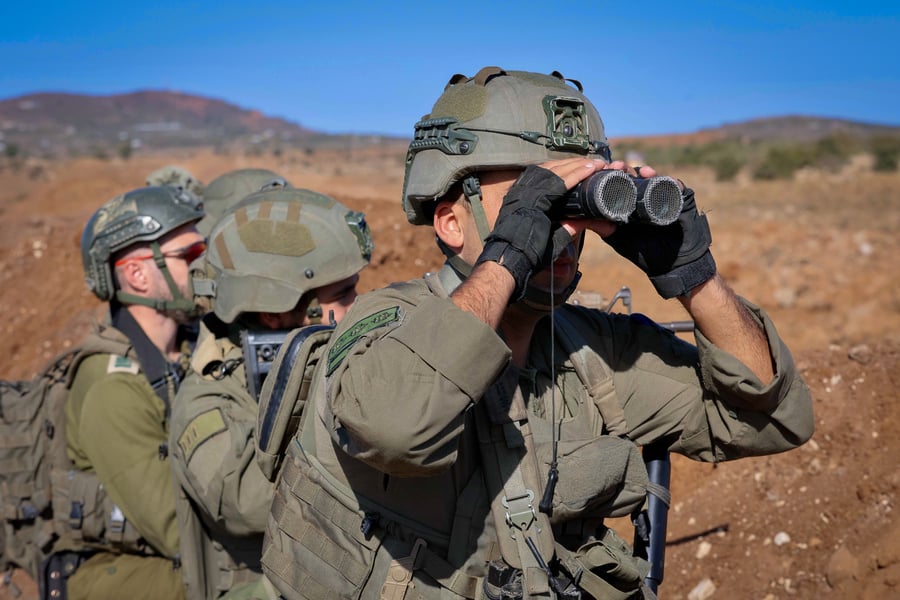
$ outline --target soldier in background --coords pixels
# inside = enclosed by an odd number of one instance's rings
[[[254,457],[258,405],[248,389],[248,380],[253,378],[258,391],[257,365],[246,363],[242,345],[249,343],[248,334],[292,329],[303,325],[338,322],[356,298],[357,273],[367,265],[373,248],[362,214],[353,212],[329,197],[308,190],[289,188],[269,188],[251,195],[223,214],[210,232],[205,271],[210,278],[213,312],[204,317],[190,372],[176,398],[171,421],[170,444],[174,472],[180,487],[178,514],[182,538],[182,566],[189,599],[242,598],[273,598],[278,596],[261,571],[262,536],[275,487],[263,474]]]
[[[698,460],[714,462],[784,451],[804,443],[813,432],[812,401],[788,350],[765,311],[736,296],[717,273],[706,216],[698,212],[691,189],[684,189],[681,216],[669,226],[568,218],[558,211],[568,190],[601,170],[614,169],[649,178],[655,171],[611,161],[602,119],[576,83],[562,77],[487,67],[471,78],[456,74],[415,132],[408,151],[402,201],[409,222],[432,227],[448,261],[440,272],[360,296],[335,331],[313,377],[301,429],[288,446],[265,535],[264,572],[286,598],[534,598],[627,599],[653,595],[641,585],[648,567],[603,520],[636,512],[645,500],[649,479],[637,448],[651,443]],[[644,271],[663,298],[677,298],[695,321],[695,347],[641,315],[616,315],[565,303],[577,285],[580,249],[589,229]]]
[[[190,194],[199,200],[203,197],[204,191],[203,184],[188,171],[182,167],[175,165],[169,165],[160,168],[154,171],[147,176],[146,181],[146,186],[161,186],[165,185],[177,188]]]
[[[250,194],[258,191],[268,184],[275,186],[290,186],[287,180],[271,170],[260,168],[242,168],[227,172],[213,179],[206,187],[203,194],[204,209],[208,215],[198,225],[198,229],[203,235],[208,235],[214,223],[229,209]]]
[[[202,209],[174,187],[139,188],[110,200],[94,213],[84,229],[81,247],[88,288],[101,300],[109,302],[109,316],[89,337],[86,344],[106,350],[87,357],[78,368],[65,409],[68,452],[75,467],[65,486],[54,482],[54,506],[72,507],[54,516],[68,532],[58,547],[81,553],[85,560],[67,582],[69,599],[134,598],[178,598],[184,595],[176,560],[179,544],[171,469],[166,451],[170,405],[185,371],[193,340],[184,338],[182,325],[196,319],[188,269],[206,246],[195,225],[204,215]],[[58,493],[66,496],[58,503],[55,497]]]

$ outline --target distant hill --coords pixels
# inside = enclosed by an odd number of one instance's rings
[[[830,135],[841,134],[857,138],[866,138],[881,134],[900,134],[900,127],[833,118],[792,115],[788,116],[760,118],[734,123],[728,123],[712,128],[705,128],[692,133],[614,138],[615,143],[624,144],[640,141],[644,146],[675,146],[693,144],[702,144],[715,141],[738,140],[745,142],[778,141],[811,142]]]
[[[139,91],[125,94],[100,96],[59,93],[38,93],[0,101],[0,149],[14,148],[13,152],[31,155],[56,156],[92,153],[120,153],[142,149],[160,149],[197,146],[257,146],[262,150],[293,146],[321,146],[349,136],[332,136],[315,132],[288,120],[264,115],[255,110],[245,109],[225,101],[177,92],[163,91]]]
[[[203,146],[241,148],[245,150],[272,151],[290,147],[307,149],[336,145],[376,143],[386,139],[396,142],[396,138],[337,136],[314,131],[288,120],[264,115],[256,110],[242,108],[222,100],[172,91],[139,91],[131,93],[114,95],[86,95],[63,93],[38,93],[0,101],[0,152],[9,155],[54,157],[89,154],[101,156],[126,155],[134,151]],[[840,131],[858,138],[884,132],[897,133],[900,128],[835,119],[796,116],[750,120],[684,134],[613,139],[614,143],[640,142],[643,147],[679,146],[729,139],[747,141],[780,140],[811,141]]]

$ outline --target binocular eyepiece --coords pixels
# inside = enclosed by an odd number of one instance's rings
[[[683,200],[681,191],[676,180],[667,176],[657,176],[649,178],[632,177],[620,170],[604,170],[596,172],[567,193],[558,209],[561,216],[565,218],[600,218],[623,223],[633,217],[640,221],[657,225],[668,225],[677,220],[683,207]]]

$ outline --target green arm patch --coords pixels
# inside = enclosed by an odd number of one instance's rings
[[[332,346],[328,353],[326,376],[330,376],[343,360],[356,342],[364,335],[374,330],[400,320],[400,307],[396,306],[379,311],[360,320],[340,335]]]
[[[125,372],[126,373],[137,374],[140,370],[139,365],[127,357],[113,354],[110,355],[107,367],[107,373]]]
[[[189,462],[193,453],[201,444],[215,435],[227,429],[220,409],[216,408],[201,414],[192,420],[178,439],[178,444],[183,453],[185,461]]]

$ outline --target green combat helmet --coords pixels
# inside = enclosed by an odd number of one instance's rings
[[[210,182],[206,187],[203,198],[207,217],[198,224],[198,230],[205,235],[209,234],[216,221],[220,217],[229,209],[249,195],[260,190],[269,183],[275,186],[290,186],[288,182],[278,174],[270,170],[261,168],[243,168],[224,173]]]
[[[165,265],[158,240],[170,232],[184,225],[198,222],[204,215],[201,205],[194,199],[169,186],[139,188],[116,197],[107,202],[94,213],[86,225],[81,238],[81,251],[87,287],[99,298],[104,301],[117,300],[124,303],[151,306],[159,310],[179,310],[190,311],[194,309],[193,298],[184,298]],[[172,295],[172,300],[147,298],[134,296],[117,289],[113,272],[112,255],[137,243],[148,243],[166,280]]]
[[[265,189],[246,198],[222,216],[211,231],[206,255],[207,271],[212,280],[213,310],[217,317],[227,323],[232,323],[241,313],[250,312],[284,313],[294,309],[304,295],[318,288],[347,278],[357,273],[368,264],[374,246],[363,214],[349,209],[330,197],[305,189],[281,187]]]
[[[475,172],[525,167],[551,160],[582,156],[608,159],[609,151],[603,122],[597,110],[583,94],[580,82],[565,79],[558,71],[548,75],[517,71],[505,71],[497,67],[484,67],[473,78],[454,74],[428,115],[415,125],[415,134],[408,150],[402,200],[407,219],[414,225],[432,224],[433,202],[446,194],[453,183],[462,180],[464,193],[472,200],[480,235],[484,238],[489,232],[480,201],[480,189]]]
[[[146,185],[152,187],[165,185],[175,187],[189,193],[198,198],[202,197],[204,192],[202,183],[187,170],[177,165],[167,165],[156,170],[149,174],[146,179]]]
[[[482,202],[478,172],[523,168],[550,160],[580,156],[610,160],[610,152],[602,119],[593,104],[584,96],[580,82],[567,79],[555,71],[549,75],[519,71],[506,71],[496,67],[484,67],[473,78],[457,74],[451,78],[429,114],[416,124],[414,137],[408,148],[403,188],[402,204],[408,221],[415,225],[432,224],[434,204],[458,181],[470,204],[479,235],[484,240],[491,233]],[[525,301],[535,307],[549,307],[565,301],[575,288],[577,278],[570,288],[552,297],[534,288],[527,288]],[[439,240],[438,244],[451,266],[465,279],[473,268]]]

